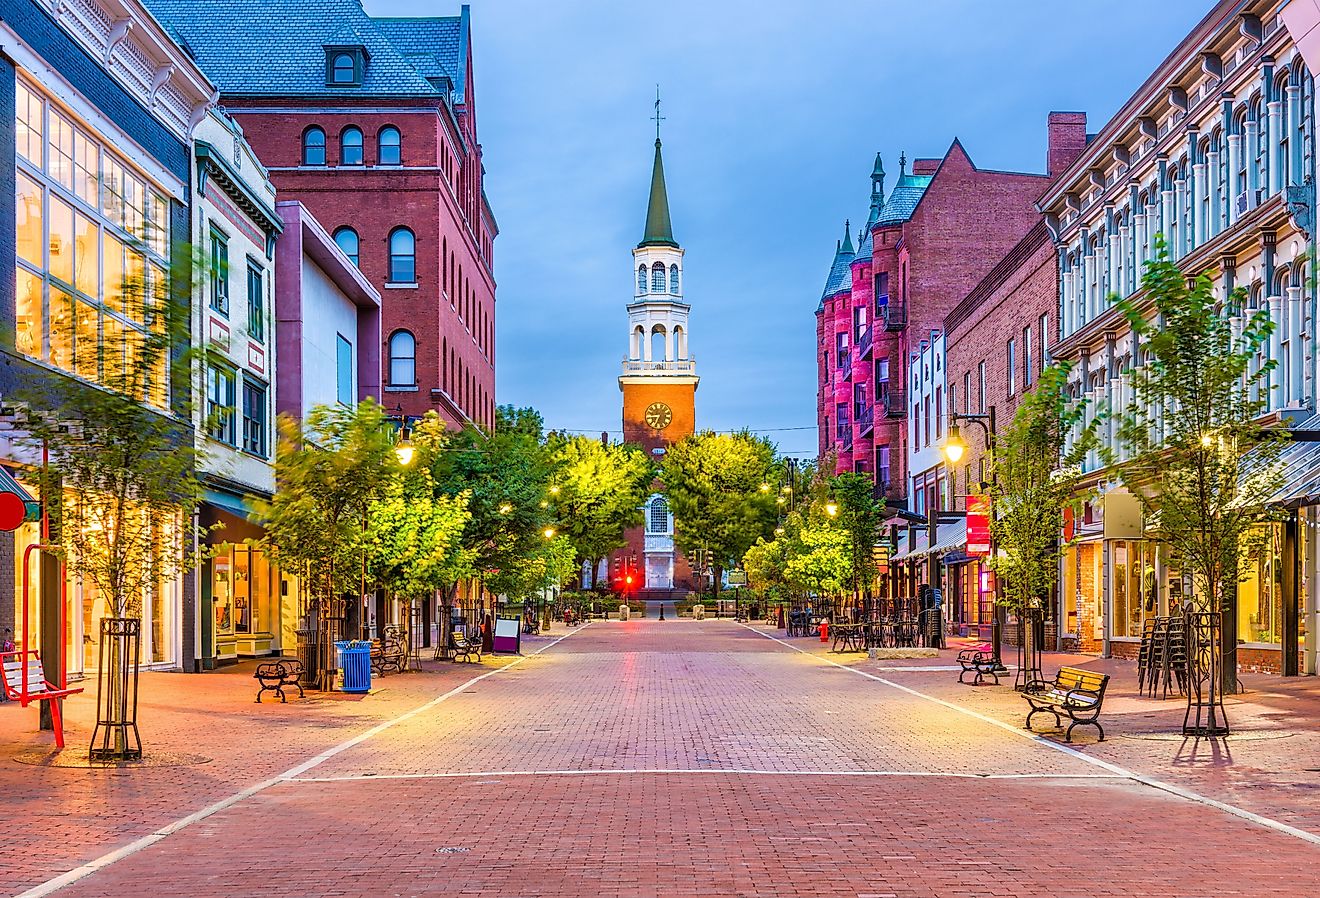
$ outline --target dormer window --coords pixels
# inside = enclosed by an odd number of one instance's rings
[[[367,58],[366,49],[361,46],[326,46],[326,85],[336,87],[360,87],[363,83]]]

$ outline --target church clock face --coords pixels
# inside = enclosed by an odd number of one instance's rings
[[[669,406],[662,402],[654,402],[646,408],[644,414],[644,420],[650,427],[658,431],[666,428],[672,421],[672,411]]]

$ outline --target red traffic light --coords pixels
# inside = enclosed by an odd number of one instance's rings
[[[633,583],[633,576],[630,574],[625,577],[625,582],[630,585]]]

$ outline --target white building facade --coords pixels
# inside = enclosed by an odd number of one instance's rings
[[[1257,364],[1276,360],[1265,394],[1271,420],[1296,421],[1316,412],[1316,298],[1313,260],[1315,205],[1314,82],[1281,17],[1281,0],[1218,3],[1045,193],[1039,204],[1057,247],[1060,271],[1059,331],[1052,338],[1052,356],[1072,364],[1071,394],[1086,401],[1089,414],[1126,407],[1132,400],[1132,373],[1147,361],[1113,300],[1121,296],[1142,304],[1142,273],[1161,236],[1171,257],[1189,277],[1207,272],[1225,300],[1238,288],[1246,293],[1242,317],[1265,311],[1275,328]],[[1185,586],[1176,556],[1131,514],[1132,501],[1103,469],[1098,451],[1085,461],[1102,494],[1076,523],[1079,539],[1065,557],[1059,611],[1060,631],[1086,650],[1134,656],[1147,619],[1176,612]],[[1281,567],[1280,559],[1300,550],[1310,577],[1315,577],[1314,510],[1301,495],[1290,498],[1289,521],[1270,533],[1275,548],[1239,588],[1237,605],[1225,626],[1235,631],[1240,664],[1290,672],[1316,668],[1314,591]],[[1099,432],[1108,449],[1123,452],[1112,417]]]

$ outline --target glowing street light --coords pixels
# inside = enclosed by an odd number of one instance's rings
[[[834,502],[828,502],[825,506],[825,510],[828,516],[833,517],[837,516],[839,509],[838,504]]]
[[[498,508],[499,514],[509,514],[512,510],[511,504],[507,503],[502,503]]]
[[[546,539],[553,539],[556,534],[556,531],[554,527],[547,527],[543,530],[543,534]]]
[[[958,463],[969,448],[966,440],[962,437],[958,423],[950,426],[949,435],[943,447],[943,453],[948,461],[952,464]]]
[[[764,493],[768,493],[772,487],[767,483],[764,482],[759,485],[760,492]]]
[[[394,448],[395,454],[401,466],[409,466],[412,462],[415,456],[415,446],[405,433],[396,444]]]

